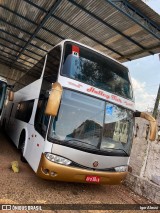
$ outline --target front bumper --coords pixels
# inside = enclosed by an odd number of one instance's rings
[[[75,167],[66,166],[52,162],[47,159],[43,153],[41,157],[41,158],[37,172],[37,175],[42,178],[51,180],[55,180],[69,182],[74,182],[89,183],[85,181],[87,175],[88,176],[98,176],[100,177],[100,181],[99,184],[110,184],[114,185],[115,184],[119,184],[123,181],[127,174],[127,172],[109,172],[99,171],[95,171],[84,169],[77,168]],[[54,174],[56,175],[52,175],[52,172],[56,173]],[[46,173],[44,173],[44,171],[49,171]]]

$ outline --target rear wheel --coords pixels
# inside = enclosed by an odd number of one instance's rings
[[[5,130],[6,119],[4,118],[1,126],[3,131],[4,130]]]

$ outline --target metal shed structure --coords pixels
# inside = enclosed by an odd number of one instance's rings
[[[58,43],[62,40],[67,38],[75,40],[88,45],[122,62],[158,53],[160,52],[160,16],[140,0],[47,0],[0,0],[0,63],[5,64],[8,66],[25,72],[30,69],[49,51]]]

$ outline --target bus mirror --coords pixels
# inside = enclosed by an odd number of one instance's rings
[[[13,101],[14,99],[14,93],[11,89],[9,92],[9,101]]]
[[[156,137],[157,125],[156,121],[150,114],[143,112],[137,112],[139,111],[135,112],[135,117],[140,117],[145,119],[149,121],[150,123],[150,135],[149,139],[152,141],[155,141]]]
[[[63,90],[61,85],[59,85],[61,84],[57,82],[53,84],[52,85],[52,89],[49,96],[47,104],[45,111],[45,114],[53,116],[56,116],[58,111],[61,99],[62,93]]]

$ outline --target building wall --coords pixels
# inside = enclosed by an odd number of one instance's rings
[[[152,142],[147,138],[147,140],[146,141],[146,136],[147,126],[148,122],[143,119],[137,118],[135,123],[138,123],[139,127],[138,134],[137,132],[137,137],[134,137],[133,143],[130,160],[130,165],[132,168],[132,173],[129,173],[126,180],[125,184],[131,188],[132,190],[141,195],[149,199],[153,202],[158,203],[160,204],[160,141],[158,141],[158,133],[156,141]]]

